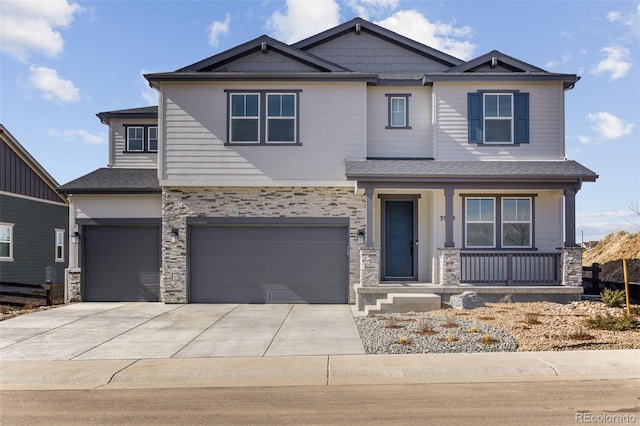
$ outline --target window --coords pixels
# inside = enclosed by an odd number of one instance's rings
[[[295,142],[295,94],[267,94],[267,142]]]
[[[0,261],[13,261],[13,224],[5,223],[0,223]]]
[[[148,151],[153,152],[157,152],[158,150],[158,128],[156,127],[149,127],[148,130]]]
[[[466,230],[465,234],[466,238],[465,247],[490,248],[495,247],[495,198],[466,198],[465,218]]]
[[[65,231],[62,229],[55,229],[55,262],[64,262],[64,247]]]
[[[259,94],[231,94],[231,111],[230,140],[234,142],[250,142],[257,143],[260,141],[259,116]]]
[[[469,143],[488,144],[518,144],[529,143],[529,94],[517,92],[480,92],[468,94],[468,139]]]
[[[387,94],[388,104],[388,123],[385,129],[410,129],[409,122],[409,104],[408,99],[412,94]]]
[[[512,101],[512,94],[484,94],[484,141],[487,143],[511,143],[513,139],[512,136],[513,132]]]
[[[506,196],[484,197],[466,196],[464,202],[465,216],[464,231],[466,248],[496,248],[500,249],[533,248],[533,197],[523,196]],[[502,206],[497,210],[496,206]]]
[[[254,92],[243,92],[232,90],[227,90],[229,107],[228,120],[228,144],[299,144],[298,138],[299,126],[298,120],[299,108],[299,90],[293,91],[270,91],[262,90]]]
[[[127,151],[144,151],[144,127],[127,127]]]
[[[502,247],[517,247],[521,248],[526,247],[531,247],[531,198],[502,198]]]
[[[126,142],[126,153],[146,152],[158,152],[158,126],[142,125],[135,125],[129,126],[125,125],[127,139]]]

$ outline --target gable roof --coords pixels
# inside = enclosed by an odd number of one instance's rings
[[[124,119],[129,118],[137,118],[141,119],[150,118],[157,118],[158,114],[158,106],[149,106],[147,107],[142,107],[119,110],[110,111],[102,112],[97,113],[96,115],[100,120],[104,124],[109,124],[110,120],[116,118]]]
[[[252,53],[260,51],[266,53],[269,49],[274,51],[305,64],[322,72],[338,72],[351,71],[346,68],[321,58],[288,45],[263,34],[262,36],[230,49],[223,52],[177,70],[176,73],[195,72],[209,72],[225,64]]]
[[[68,200],[57,192],[58,183],[44,168],[17,140],[5,127],[4,125],[0,123],[0,138],[17,157],[32,170],[35,174],[53,193],[48,196],[38,197],[46,200],[62,202],[68,205]],[[0,178],[4,181],[1,187],[9,189],[11,185],[11,178],[14,176],[9,176],[7,181],[3,180],[8,177],[3,173]],[[22,195],[29,195],[22,191],[18,191]],[[3,167],[7,166],[5,163]]]
[[[109,168],[100,168],[88,174],[67,183],[58,188],[59,191],[66,194],[105,194],[148,193],[162,193],[157,175],[157,169]]]
[[[446,71],[448,73],[471,72],[480,67],[485,66],[492,66],[492,61],[495,57],[496,63],[493,67],[500,65],[509,69],[513,72],[547,72],[544,70],[507,55],[497,50],[492,50],[492,51],[463,63],[453,67]]]
[[[320,45],[350,32],[358,32],[363,31],[380,38],[446,65],[450,67],[464,63],[459,59],[392,31],[372,23],[359,17],[357,17],[349,21],[293,44],[292,46],[304,51]]]

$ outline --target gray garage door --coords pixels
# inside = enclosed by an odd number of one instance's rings
[[[83,228],[84,260],[84,290],[83,301],[159,301],[159,273],[160,267],[159,226],[87,226]]]
[[[348,226],[289,226],[244,225],[240,226],[190,226],[190,298],[190,302],[243,303],[348,303]]]

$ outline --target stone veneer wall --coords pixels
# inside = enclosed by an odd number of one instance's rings
[[[359,248],[357,241],[357,230],[366,226],[364,196],[356,195],[353,188],[338,187],[187,187],[164,187],[162,195],[162,253],[161,288],[162,300],[166,303],[188,303],[186,276],[187,264],[186,217],[348,217],[350,221],[349,237],[350,253],[350,302],[354,300],[353,286],[360,281]],[[171,243],[171,232],[174,228],[179,230],[179,238],[177,243]]]
[[[461,264],[460,249],[456,248],[438,248],[439,260],[439,284],[444,285],[459,285],[461,277]]]
[[[561,249],[562,255],[562,285],[567,286],[572,286],[576,287],[582,285],[582,249],[579,247],[565,247]]]

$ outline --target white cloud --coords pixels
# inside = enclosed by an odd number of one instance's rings
[[[75,87],[72,81],[63,79],[59,77],[56,70],[40,66],[31,66],[29,79],[31,87],[41,91],[44,99],[56,101],[63,103],[78,102],[80,99],[79,89]]]
[[[229,33],[229,26],[231,21],[231,17],[229,13],[227,13],[224,21],[214,21],[209,27],[209,45],[216,47],[218,44],[218,40],[220,36]]]
[[[583,135],[579,135],[578,138],[579,142],[585,144],[587,144],[591,142],[591,138],[589,136]]]
[[[296,42],[335,26],[340,23],[340,8],[336,0],[316,0],[312,2],[290,0],[286,0],[286,13],[277,11],[271,15],[267,22],[267,26],[273,33],[275,38],[286,43],[291,43]]]
[[[140,95],[145,102],[149,105],[158,105],[158,92],[154,89],[149,86],[149,82],[144,78],[144,74],[151,73],[147,70],[143,69],[140,72],[140,76],[138,80],[141,87]]]
[[[62,36],[56,29],[67,27],[73,20],[75,14],[83,9],[76,3],[69,3],[65,0],[32,1],[16,0],[1,0],[0,5],[0,49],[21,62],[26,62],[30,52],[38,52],[49,57],[54,57],[60,54],[63,49],[64,43]]]
[[[547,68],[551,68],[556,67],[556,66],[565,64],[568,62],[572,55],[569,53],[564,53],[561,57],[561,59],[556,60],[552,60],[546,63],[545,65]]]
[[[415,10],[401,10],[389,17],[375,23],[381,26],[456,57],[467,60],[473,57],[475,46],[466,39],[472,36],[472,30],[470,26],[456,27],[454,22],[449,24],[440,22],[432,22],[419,12]]]
[[[62,131],[59,131],[55,129],[49,129],[47,133],[49,136],[56,137],[62,137],[65,141],[70,142],[79,139],[83,142],[87,144],[102,144],[106,142],[106,138],[104,136],[92,134],[86,130],[82,129],[66,129]]]
[[[615,80],[623,77],[628,73],[632,66],[631,61],[631,53],[628,48],[620,46],[611,46],[601,49],[601,52],[605,54],[606,58],[597,64],[590,72],[591,74],[600,75],[606,73],[610,74],[610,80]]]
[[[364,19],[369,20],[371,16],[380,16],[390,10],[397,8],[400,0],[349,0],[348,5],[356,14]]]
[[[616,11],[610,11],[607,15],[607,20],[611,22],[615,22],[619,20],[621,16],[620,12]]]
[[[619,138],[625,135],[630,134],[635,124],[628,123],[612,114],[605,112],[598,112],[596,113],[589,113],[587,116],[588,121],[590,121],[592,125],[592,129],[598,133],[602,138],[611,140]]]

